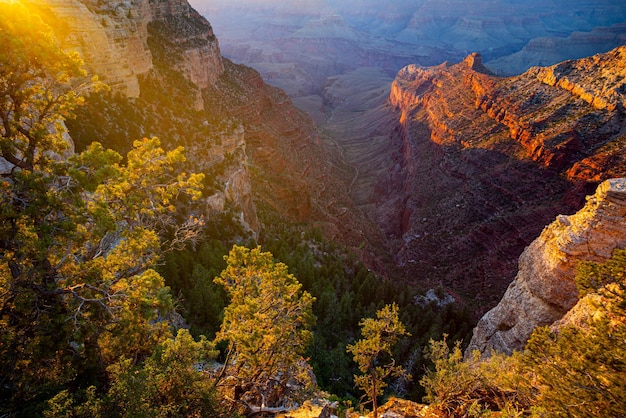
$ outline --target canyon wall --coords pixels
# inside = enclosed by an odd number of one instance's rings
[[[369,242],[378,236],[377,229],[353,205],[344,182],[349,169],[340,159],[324,150],[320,143],[319,134],[309,117],[294,107],[290,99],[281,91],[264,83],[258,72],[222,59],[217,41],[210,24],[183,0],[117,2],[88,0],[53,0],[48,3],[36,0],[41,7],[46,7],[60,24],[55,26],[70,48],[78,50],[85,60],[87,67],[113,88],[113,92],[91,95],[84,109],[78,109],[80,122],[70,122],[70,132],[80,147],[94,140],[120,150],[126,150],[135,138],[127,136],[158,136],[166,146],[184,145],[191,170],[203,172],[207,178],[207,205],[210,211],[233,214],[257,238],[263,227],[256,214],[259,204],[287,220],[318,226],[330,239],[337,239],[364,254],[364,258],[376,264]]]
[[[48,11],[48,22],[66,48],[80,53],[90,73],[95,74],[112,89],[112,95],[121,94],[121,100],[90,98],[80,124],[70,123],[70,131],[82,145],[97,139],[108,146],[119,147],[120,140],[114,144],[107,142],[111,132],[126,136],[132,132],[145,136],[158,135],[166,145],[177,144],[185,145],[190,163],[197,171],[214,174],[218,186],[206,203],[210,208],[224,210],[224,202],[229,202],[237,208],[242,223],[254,236],[258,235],[260,227],[252,197],[244,132],[240,125],[236,129],[209,126],[207,119],[209,115],[193,114],[203,110],[202,90],[212,87],[225,71],[217,40],[209,23],[184,0],[159,1],[137,0],[122,3],[85,0],[33,0],[34,5]],[[120,147],[125,150],[135,138],[129,137]],[[193,112],[176,110],[180,105],[191,107]],[[171,96],[169,103],[158,97]],[[121,102],[128,109],[120,112]],[[172,101],[179,94],[179,104]],[[92,118],[92,128],[79,125],[89,125]],[[93,135],[94,131],[103,135]]]
[[[56,20],[51,23],[66,47],[79,52],[92,72],[99,75],[101,79],[115,90],[130,97],[136,97],[140,95],[139,76],[153,69],[153,53],[149,46],[149,40],[154,31],[160,31],[162,36],[168,38],[168,44],[162,46],[177,49],[179,58],[170,63],[199,88],[205,88],[213,84],[223,71],[219,46],[209,23],[204,19],[184,0],[157,2],[146,0],[134,0],[126,2],[112,2],[89,0],[31,0],[35,5],[51,10]]]
[[[404,149],[402,163],[407,173],[404,206],[397,211],[395,225],[386,225],[388,234],[396,236],[397,261],[413,280],[443,285],[471,298],[483,306],[495,305],[517,272],[516,260],[524,249],[558,213],[574,213],[583,205],[584,197],[603,179],[625,176],[626,118],[624,114],[626,47],[621,47],[604,54],[543,68],[536,67],[517,77],[501,78],[489,74],[475,54],[458,64],[433,67],[408,66],[401,70],[392,85],[390,96],[403,139],[396,147]]]
[[[49,8],[56,20],[50,23],[57,32],[66,48],[78,51],[93,73],[98,74],[105,82],[118,91],[131,97],[136,97],[140,94],[137,75],[147,73],[152,67],[152,56],[147,45],[147,25],[150,19],[150,12],[148,2],[118,3],[101,3],[100,7],[96,2],[72,0],[35,0],[32,2],[42,7]],[[61,25],[65,26],[64,30],[58,30]]]
[[[487,313],[478,323],[468,348],[468,352],[475,350],[487,355],[493,350],[508,353],[522,349],[534,329],[539,326],[550,325],[559,320],[577,304],[578,293],[574,279],[578,261],[602,262],[610,258],[613,249],[626,247],[626,178],[608,180],[600,184],[595,194],[589,197],[583,209],[570,216],[560,215],[524,250],[519,260],[519,271],[498,305]]]

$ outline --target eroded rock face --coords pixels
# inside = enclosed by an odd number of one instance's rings
[[[184,0],[132,0],[125,2],[90,0],[33,0],[47,15],[57,35],[68,49],[75,50],[81,55],[87,68],[123,97],[96,105],[92,112],[105,115],[102,119],[83,120],[79,125],[95,122],[98,129],[73,129],[82,145],[97,140],[115,148],[116,144],[107,144],[107,129],[123,137],[130,135],[159,136],[166,145],[184,145],[192,170],[209,174],[216,179],[217,189],[207,202],[209,210],[224,211],[227,204],[237,209],[242,224],[255,236],[259,234],[260,227],[252,197],[251,182],[247,167],[245,132],[241,126],[211,127],[207,120],[212,115],[188,114],[177,107],[183,107],[175,100],[165,103],[154,100],[156,90],[170,96],[177,87],[171,84],[185,84],[184,94],[191,96],[188,101],[199,112],[205,107],[201,91],[211,87],[224,72],[224,68],[217,40],[209,23]],[[122,115],[117,107],[121,103],[138,109],[131,115]],[[177,132],[171,132],[173,125],[180,125]],[[130,143],[138,137],[130,137],[125,140]],[[94,136],[94,131],[104,136]]]
[[[619,107],[624,108],[626,104],[626,98],[623,93],[623,80],[626,75],[626,46],[621,46],[607,53],[575,61],[564,62],[550,67],[533,69],[530,73],[536,75],[537,79],[546,84],[557,87],[570,92],[590,104],[597,109],[605,109],[612,111]],[[605,65],[606,60],[615,64],[610,68]]]
[[[408,66],[399,72],[391,88],[390,101],[396,108],[402,143],[397,145],[406,181],[402,207],[396,209],[396,224],[383,225],[390,237],[397,236],[397,261],[409,276],[420,282],[439,283],[465,295],[484,306],[495,306],[517,272],[516,261],[523,250],[558,213],[574,213],[583,206],[585,196],[607,177],[625,177],[625,117],[623,103],[625,95],[623,69],[626,64],[623,46],[613,51],[582,60],[566,62],[550,68],[535,68],[520,76],[502,79],[476,70],[478,62],[475,55],[458,64],[433,67]]]
[[[70,49],[76,50],[86,62],[92,72],[100,75],[101,79],[117,91],[130,97],[136,97],[140,94],[138,75],[148,72],[152,67],[152,57],[147,46],[147,24],[150,19],[149,2],[103,3],[98,6],[95,1],[63,0],[33,0],[33,3],[49,8],[55,17],[69,28],[63,43]]]
[[[527,247],[520,257],[518,274],[507,290],[499,304],[482,318],[475,329],[468,351],[477,350],[487,355],[493,350],[506,353],[522,349],[534,329],[538,326],[549,325],[561,319],[578,302],[578,294],[574,280],[576,265],[581,260],[602,262],[608,259],[614,249],[626,247],[626,178],[606,180],[598,188],[595,194],[589,197],[583,209],[570,216],[561,215],[542,232],[540,236]]]
[[[99,75],[101,79],[115,90],[129,97],[138,97],[140,93],[139,77],[153,69],[154,52],[149,45],[149,38],[155,36],[150,30],[159,31],[161,36],[168,38],[169,44],[163,47],[174,48],[178,59],[172,61],[170,65],[183,73],[186,78],[200,89],[205,88],[213,84],[223,71],[223,67],[218,43],[208,22],[204,19],[184,0],[174,0],[157,2],[146,0],[133,0],[125,2],[86,0],[30,0],[34,3],[53,12],[54,17],[64,24],[69,30],[65,35],[64,43],[68,48],[79,52],[92,72]]]
[[[148,30],[150,34],[154,39],[153,51],[160,48],[167,49],[164,53],[171,58],[169,65],[183,73],[185,77],[200,89],[204,89],[213,85],[224,71],[221,55],[217,39],[209,22],[190,6],[187,0],[169,0],[160,2],[149,1],[151,20]]]

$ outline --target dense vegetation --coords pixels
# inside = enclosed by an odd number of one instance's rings
[[[468,340],[473,321],[468,313],[452,304],[439,306],[436,302],[419,304],[414,301],[423,291],[407,284],[380,279],[361,263],[331,243],[326,242],[318,231],[310,231],[287,224],[264,222],[267,228],[261,242],[262,248],[272,253],[274,257],[289,266],[289,270],[316,299],[312,310],[317,320],[312,329],[314,337],[307,353],[319,384],[325,390],[340,397],[359,398],[359,391],[355,389],[353,376],[360,373],[345,347],[359,337],[361,319],[375,316],[376,312],[385,306],[394,303],[398,306],[400,320],[404,323],[412,338],[402,338],[394,349],[396,358],[416,378],[410,381],[398,379],[390,384],[394,393],[419,401],[424,393],[418,383],[426,362],[421,352],[430,339],[439,339],[445,332],[454,340]],[[211,337],[216,332],[222,317],[222,310],[227,301],[222,289],[211,281],[225,266],[223,256],[230,246],[214,238],[206,237],[205,241],[186,250],[167,254],[161,271],[172,289],[173,294],[178,295],[181,311],[188,322],[194,335],[204,334]],[[230,231],[236,236],[244,232],[233,223],[222,219],[207,222],[208,230]],[[215,221],[224,227],[216,228]]]
[[[414,335],[433,336],[443,329],[468,331],[466,319],[458,327],[445,319],[456,317],[450,308],[416,307],[409,287],[380,280],[358,262],[309,231],[268,218],[264,245],[293,267],[275,261],[270,253],[236,246],[224,257],[234,243],[246,241],[246,233],[227,211],[205,223],[194,203],[207,183],[202,175],[186,173],[183,149],[172,145],[180,134],[171,133],[167,152],[157,138],[136,141],[132,147],[123,144],[124,124],[138,121],[135,134],[143,135],[147,116],[126,99],[103,92],[107,87],[87,75],[78,56],[61,50],[51,31],[37,14],[18,3],[1,3],[2,69],[2,139],[0,151],[12,168],[3,173],[2,198],[0,322],[3,330],[0,346],[2,412],[11,415],[81,416],[85,415],[152,416],[214,415],[253,411],[261,405],[272,407],[303,400],[285,390],[294,379],[312,382],[303,354],[309,355],[322,385],[344,396],[355,394],[352,380],[354,369],[345,347],[356,338],[361,317],[371,316],[387,302],[396,302]],[[79,115],[75,122],[85,137],[90,135],[128,153],[125,157],[96,143],[80,142],[78,154],[69,154],[64,123]],[[399,344],[399,353],[407,354],[409,369],[419,363],[420,339]],[[100,107],[100,113],[77,112],[85,92],[91,92],[90,102]],[[101,130],[118,113],[123,123],[110,132]],[[158,108],[165,96],[148,96],[143,103]],[[276,320],[294,309],[299,313],[284,324]],[[175,306],[191,327],[191,335],[177,316]],[[248,292],[257,286],[260,298],[253,303]],[[201,117],[187,108],[187,120]],[[401,381],[394,390],[407,393]]]

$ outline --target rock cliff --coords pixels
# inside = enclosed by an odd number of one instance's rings
[[[226,202],[235,207],[243,224],[254,235],[259,234],[260,226],[252,199],[244,130],[234,122],[210,123],[211,115],[203,112],[204,104],[201,91],[215,84],[224,71],[224,67],[217,40],[209,23],[184,0],[151,1],[147,0],[135,0],[124,2],[81,0],[33,0],[34,5],[47,11],[49,23],[65,46],[80,53],[88,69],[112,88],[112,94],[96,94],[88,98],[86,108],[78,109],[80,122],[68,121],[70,133],[80,148],[95,139],[124,153],[139,136],[159,136],[166,145],[185,145],[192,168],[212,176],[212,195],[208,203],[211,208],[223,210]]]
[[[336,238],[367,255],[371,236],[377,236],[377,229],[354,208],[346,190],[344,164],[321,148],[318,133],[309,117],[294,107],[290,99],[282,92],[265,84],[258,72],[223,59],[210,24],[183,0],[135,0],[122,3],[90,0],[33,0],[49,11],[64,29],[58,35],[67,40],[67,45],[81,53],[89,69],[113,87],[113,93],[93,94],[79,111],[78,122],[69,121],[69,130],[79,149],[94,140],[124,152],[134,138],[144,136],[158,136],[166,146],[183,145],[187,151],[190,168],[207,174],[208,209],[232,214],[257,237],[263,228],[256,214],[258,205],[277,213],[285,219],[317,225],[331,238]]]
[[[64,45],[79,52],[92,72],[98,75],[115,90],[129,97],[138,97],[140,93],[139,76],[147,73],[154,68],[155,50],[150,48],[150,42],[168,40],[161,48],[167,47],[172,59],[169,64],[184,74],[187,79],[201,89],[212,85],[223,71],[219,47],[210,25],[184,0],[159,1],[135,0],[124,2],[115,2],[88,0],[30,0],[35,4],[51,11],[57,23],[61,22],[65,29],[59,30],[59,36],[64,38]],[[52,26],[59,29],[58,23]]]
[[[508,353],[522,349],[535,327],[549,325],[561,319],[578,302],[578,294],[574,280],[577,263],[582,260],[600,262],[607,260],[614,249],[626,247],[626,178],[606,180],[598,188],[595,194],[589,197],[583,209],[570,216],[560,215],[524,250],[519,260],[519,271],[515,279],[510,285],[500,303],[480,320],[467,351],[478,350],[487,355],[493,350]]]
[[[292,102],[283,91],[264,83],[259,73],[251,68],[224,60],[225,72],[214,86],[204,91],[205,104],[218,119],[236,116],[246,124],[245,136],[252,174],[254,196],[257,204],[278,214],[282,217],[299,223],[304,222],[321,229],[328,238],[339,241],[353,248],[372,268],[378,264],[374,255],[383,249],[378,228],[372,224],[352,202],[346,180],[352,178],[352,170],[335,155],[322,147],[318,131],[308,115],[294,107]]]
[[[402,204],[395,208],[396,222],[382,226],[391,238],[395,235],[398,252],[397,262],[417,281],[443,284],[486,305],[495,305],[517,271],[516,260],[523,250],[558,213],[572,213],[582,206],[584,197],[603,179],[626,176],[624,142],[626,138],[624,106],[625,89],[624,75],[626,46],[604,54],[543,68],[536,67],[517,77],[501,78],[486,74],[475,54],[459,64],[433,67],[408,66],[399,72],[391,87],[390,102],[395,108],[401,138],[395,163],[403,166],[406,179]]]

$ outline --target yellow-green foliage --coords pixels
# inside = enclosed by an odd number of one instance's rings
[[[176,223],[174,199],[198,199],[203,176],[183,173],[179,166],[184,160],[181,148],[165,153],[157,138],[136,141],[124,165],[120,155],[95,143],[82,153],[69,157],[63,122],[82,101],[81,92],[101,86],[93,79],[88,79],[77,54],[64,51],[35,10],[16,1],[0,3],[0,153],[10,165],[0,180],[0,280],[0,410],[12,413],[19,407],[25,415],[37,413],[48,398],[54,397],[56,405],[90,403],[95,409],[93,383],[101,390],[107,385],[105,368],[125,356],[135,366],[151,356],[156,348],[171,341],[171,326],[162,318],[174,305],[162,278],[154,269],[163,249],[192,238],[200,222],[194,218],[180,226]]]
[[[556,416],[607,417],[622,416],[626,408],[626,250],[616,250],[611,258],[604,263],[585,262],[580,264],[576,279],[581,295],[598,295],[595,311],[580,328],[572,325],[561,328],[555,333],[543,328],[536,330],[527,345],[525,358],[528,368],[535,373],[538,388],[537,403]]]
[[[495,353],[487,360],[481,359],[478,352],[473,353],[468,359],[463,360],[463,355],[458,342],[451,350],[445,340],[431,342],[426,354],[434,364],[434,370],[427,371],[420,383],[425,387],[427,395],[424,400],[431,405],[440,415],[453,417],[458,416],[477,416],[487,411],[517,411],[525,409],[529,404],[528,394],[522,374],[520,359],[518,354],[508,357],[502,354]]]
[[[373,403],[374,416],[377,417],[377,398],[383,394],[383,390],[387,386],[385,379],[391,376],[411,378],[403,368],[395,365],[395,360],[391,357],[393,347],[401,337],[410,335],[406,330],[404,325],[399,319],[398,306],[394,303],[384,307],[376,313],[376,318],[367,318],[360,321],[361,331],[363,338],[347,346],[347,351],[352,354],[354,360],[363,374],[354,376],[355,384],[365,392],[365,396]]]
[[[516,416],[520,414],[537,416],[590,417],[621,417],[626,409],[626,301],[624,290],[626,286],[626,250],[617,250],[606,263],[581,263],[576,279],[582,296],[596,295],[595,311],[579,326],[567,325],[554,332],[546,327],[536,329],[523,351],[509,356],[494,353],[488,360],[482,359],[477,353],[464,360],[458,343],[451,351],[445,341],[432,342],[428,354],[434,364],[434,370],[428,372],[421,382],[427,392],[425,399],[435,411],[445,416],[481,416],[497,412],[501,416]]]
[[[120,416],[151,417],[194,416],[210,417],[218,415],[212,382],[202,370],[211,365],[217,353],[212,343],[203,336],[196,342],[186,329],[180,329],[175,339],[166,340],[156,348],[151,356],[142,366],[133,367],[131,359],[122,359],[108,368],[113,383],[109,391],[109,407]]]
[[[315,299],[307,292],[301,290],[301,285],[293,275],[288,273],[286,264],[275,262],[271,253],[261,251],[260,247],[250,249],[234,245],[227,258],[227,267],[215,281],[225,287],[231,303],[225,309],[223,322],[215,341],[225,341],[229,343],[228,355],[219,384],[225,390],[233,390],[235,394],[234,400],[256,405],[274,406],[283,403],[286,398],[298,399],[298,393],[289,393],[287,383],[307,389],[311,382],[306,373],[307,365],[302,356],[312,337],[309,327],[313,322],[312,305]]]

